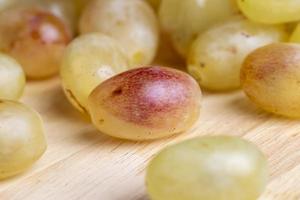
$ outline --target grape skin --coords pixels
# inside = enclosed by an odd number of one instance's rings
[[[300,80],[300,44],[275,43],[258,49],[251,53],[246,59],[241,70],[241,76],[242,88],[249,98],[259,107],[269,112],[291,118],[300,118],[300,107],[299,103],[300,99],[300,88],[299,84]]]
[[[269,24],[278,24],[296,21],[300,20],[300,1],[296,0],[286,0],[282,1],[276,0],[238,0],[238,5],[241,11],[250,19],[257,22]]]
[[[201,91],[197,83],[192,77],[187,74],[175,69],[156,66],[144,67],[124,72],[105,81],[93,90],[88,99],[88,106],[94,125],[103,133],[119,138],[131,140],[148,140],[161,138],[181,133],[190,129],[195,123],[199,117],[201,101]]]
[[[0,99],[14,100],[18,100],[20,98],[23,93],[26,81],[24,72],[21,66],[12,58],[6,55],[2,54],[0,54]]]
[[[22,66],[27,76],[32,79],[42,79],[57,74],[62,54],[66,46],[71,38],[70,31],[61,20],[50,13],[41,9],[35,8],[14,8],[5,11],[0,14],[0,50],[15,58]]]
[[[200,35],[192,45],[188,58],[188,70],[198,81],[202,87],[210,90],[217,91],[232,90],[240,87],[240,69],[244,60],[248,54],[257,48],[275,42],[285,41],[288,39],[288,35],[285,30],[285,26],[266,25],[254,23],[242,17],[235,17],[212,27]]]
[[[87,100],[89,95],[95,87],[105,80],[115,75],[128,69],[128,59],[117,42],[112,38],[103,34],[97,33],[93,33],[80,36],[73,41],[71,43],[67,48],[64,55],[60,73],[64,90],[71,103],[80,111],[87,114]]]
[[[196,39],[197,35],[211,26],[237,13],[238,11],[234,1],[230,0],[166,0],[162,0],[159,10],[159,19],[162,26],[163,31],[165,31],[171,35],[173,43],[178,52],[184,57],[186,57],[188,53],[191,43]]]
[[[244,140],[235,137],[223,136],[195,138],[166,148],[159,153],[150,163],[147,170],[147,175],[146,179],[148,192],[152,200],[245,200],[256,200],[263,191],[266,185],[267,179],[267,162],[263,154],[258,150],[256,146]]]
[[[50,12],[54,15],[62,19],[62,20],[68,27],[71,30],[74,35],[77,30],[77,26],[79,14],[79,12],[76,5],[73,0],[23,0],[17,3],[13,6],[32,7],[38,7],[46,10]]]
[[[4,100],[0,100],[0,170],[0,179],[4,179],[13,176],[22,172],[32,165],[42,156],[46,149],[46,140],[45,140],[43,124],[41,118],[38,113],[24,105],[13,101]]]
[[[86,7],[81,17],[79,27],[81,33],[100,32],[108,35],[116,39],[121,44],[129,58],[130,64],[133,67],[140,65],[150,64],[155,57],[158,45],[159,35],[158,21],[152,8],[145,2],[141,0],[109,0],[111,1],[103,0],[95,0]]]

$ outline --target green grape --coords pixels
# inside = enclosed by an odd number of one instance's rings
[[[238,12],[235,3],[231,0],[162,0],[159,11],[159,17],[163,30],[170,34],[172,38],[174,45],[180,54],[186,57],[190,46],[194,39],[196,39],[197,35],[212,25],[223,20]]]
[[[244,60],[248,54],[257,48],[275,42],[287,40],[287,34],[284,26],[264,25],[255,23],[241,17],[237,17],[212,27],[198,37],[192,46],[188,58],[188,71],[197,79],[201,86],[210,90],[220,91],[236,89],[240,87],[240,69]]]
[[[276,114],[294,118],[300,118],[300,74],[300,44],[277,43],[270,45],[258,49],[251,53],[246,59],[241,70],[241,80],[243,89],[249,98],[258,106],[265,110]]]
[[[240,10],[249,18],[254,21],[262,23],[271,24],[275,24],[291,22],[300,20],[300,1],[298,0],[237,0]]]
[[[57,73],[63,52],[70,39],[70,32],[61,20],[50,13],[40,9],[34,8],[14,8],[0,13],[0,50],[14,57],[21,65],[29,78],[36,79],[46,78]]]
[[[91,34],[87,34],[79,37],[72,42],[67,48],[64,55],[60,73],[65,93],[72,104],[80,111],[87,114],[87,100],[89,95],[95,87],[105,80],[116,74],[124,71],[128,69],[128,59],[116,41],[108,36],[98,33]]]
[[[194,123],[198,120],[199,116],[201,99],[201,92],[198,85],[194,79],[185,73],[171,68],[157,67],[144,67],[124,72],[105,81],[93,90],[88,100],[88,107],[94,124],[101,132],[115,137],[132,140],[144,140],[155,139],[169,136],[184,132],[190,129]]]
[[[0,54],[0,99],[15,100],[19,99],[23,93],[23,92],[25,85],[25,74],[20,65],[12,58],[6,55],[2,54]]]
[[[291,36],[289,41],[293,43],[300,43],[300,24],[298,24],[294,30]]]
[[[218,136],[214,137],[210,137],[196,138],[168,147],[160,152],[150,163],[148,167],[146,180],[148,191],[152,200],[256,200],[263,191],[266,185],[268,173],[267,172],[267,162],[263,154],[258,150],[256,146],[249,142],[235,137],[223,136]]]
[[[80,22],[80,33],[99,32],[107,34],[116,39],[123,47],[129,58],[130,64],[132,66],[148,64],[154,59],[158,45],[159,32],[157,19],[154,12],[148,4],[141,0],[96,0],[87,5],[82,15]]]
[[[0,100],[0,179],[8,178],[22,172],[32,165],[42,156],[46,149],[46,142],[44,134],[43,124],[41,118],[38,113],[24,105],[20,103],[12,101],[6,100]]]

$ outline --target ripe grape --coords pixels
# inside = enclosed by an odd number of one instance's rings
[[[67,44],[70,40],[70,33],[63,22],[58,18],[51,14],[43,10],[35,8],[14,8],[0,13],[0,50],[14,57],[22,66],[26,74],[29,78],[36,79],[45,78],[57,74],[60,63],[62,54]]]
[[[286,0],[282,1],[274,0],[238,0],[238,5],[241,11],[250,19],[257,22],[269,24],[275,24],[291,22],[300,20],[300,1],[298,0]]]
[[[176,48],[180,54],[186,57],[189,50],[190,45],[196,38],[198,34],[205,30],[212,25],[223,20],[238,12],[234,1],[230,0],[162,0],[159,11],[159,17],[163,30],[169,33],[172,37],[173,43]]]
[[[202,86],[210,90],[220,91],[236,89],[240,87],[240,69],[245,58],[248,54],[257,48],[275,42],[287,40],[287,34],[284,26],[278,26],[258,24],[241,17],[236,17],[220,24],[212,27],[198,37],[192,46],[188,58],[188,70],[198,81]]]
[[[25,75],[23,70],[21,66],[12,58],[6,55],[2,54],[0,54],[0,99],[15,100],[17,100],[22,96],[25,85]]]
[[[148,191],[152,200],[256,200],[263,191],[266,185],[267,179],[267,162],[263,154],[258,150],[256,146],[249,142],[235,137],[223,136],[210,137],[195,138],[166,148],[159,153],[150,163],[148,167],[146,180]]]
[[[120,138],[134,140],[142,140],[155,139],[172,135],[186,131],[196,122],[199,116],[201,96],[201,92],[198,85],[194,79],[185,73],[171,68],[155,67],[146,67],[132,70],[122,73],[104,82],[94,89],[89,97],[88,104],[92,120],[95,126],[102,132],[109,135]]]
[[[110,37],[99,33],[95,33],[91,34],[87,34],[79,37],[72,42],[67,48],[64,55],[61,70],[62,83],[66,94],[71,103],[80,111],[87,114],[87,100],[89,95],[95,87],[105,80],[116,74],[124,71],[128,69],[128,59],[116,41]]]
[[[32,165],[36,161],[42,156],[46,149],[46,143],[45,139],[43,126],[42,121],[38,113],[29,108],[23,104],[12,101],[6,100],[0,100],[0,179],[8,178],[22,172]]]
[[[283,43],[279,43],[266,46],[256,50],[247,57],[243,65],[241,72],[241,76],[242,86],[245,92],[252,101],[265,110],[273,113],[289,117],[294,117],[299,118],[300,116],[300,72],[300,45]]]
[[[150,6],[146,2],[139,0],[96,0],[87,5],[82,15],[80,22],[80,33],[99,32],[109,35],[117,40],[122,46],[129,57],[130,65],[134,67],[140,64],[149,64],[154,59],[158,44],[159,33],[157,20],[154,12]]]
[[[69,28],[73,33],[77,30],[77,26],[78,18],[79,13],[75,4],[73,0],[21,0],[23,1],[19,1],[17,5],[19,6],[23,6],[32,7],[32,6],[41,8],[45,9],[53,14],[58,17],[62,19],[62,20]]]

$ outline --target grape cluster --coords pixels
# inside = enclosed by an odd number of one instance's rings
[[[8,178],[24,171],[40,158],[47,148],[42,119],[38,113],[18,101],[25,87],[25,80],[34,81],[50,78],[59,74],[64,92],[71,104],[91,121],[100,132],[117,138],[129,140],[153,140],[186,132],[194,126],[200,115],[202,96],[200,86],[206,90],[218,92],[242,89],[253,102],[266,111],[292,118],[300,118],[300,44],[300,27],[297,23],[300,19],[300,2],[296,0],[158,0],[0,0],[0,179]],[[267,160],[256,146],[238,137],[218,136],[196,138],[168,147],[160,152],[149,164],[146,179],[149,196],[154,200],[254,200],[258,198],[266,186],[268,174]],[[184,71],[175,68],[181,67]]]

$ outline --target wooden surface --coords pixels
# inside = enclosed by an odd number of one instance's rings
[[[63,94],[58,78],[46,81],[31,83],[27,86],[25,95],[22,101],[39,111],[44,119],[48,141],[48,149],[45,155],[29,170],[18,176],[0,183],[0,200],[146,200],[147,196],[145,191],[144,180],[145,167],[150,158],[159,150],[167,144],[195,136],[225,134],[241,136],[257,144],[268,157],[270,165],[270,180],[267,190],[260,200],[300,200],[300,121],[293,121],[269,115],[253,106],[244,96],[241,91],[228,94],[205,94],[200,122],[188,133],[175,137],[150,143],[144,142],[135,143],[118,140],[99,133],[70,106]]]

